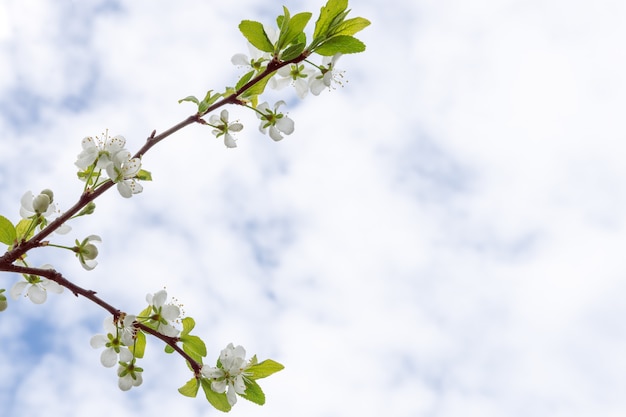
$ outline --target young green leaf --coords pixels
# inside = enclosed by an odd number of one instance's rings
[[[255,73],[255,70],[253,70],[243,75],[236,85],[235,88],[237,91],[243,87],[246,83],[250,81]]]
[[[285,26],[284,33],[282,28],[281,32],[277,46],[281,49],[285,46],[289,45],[295,41],[303,32],[306,25],[311,18],[312,14],[308,12],[303,12],[295,15],[289,20],[287,25],[282,24]]]
[[[284,369],[283,365],[270,359],[268,359],[261,362],[253,365],[249,367],[246,371],[251,379],[259,379],[264,378]]]
[[[365,49],[365,44],[359,40],[351,36],[340,35],[331,38],[313,50],[319,54],[325,56],[332,56],[338,53],[346,54],[363,52]]]
[[[129,346],[129,349],[133,354],[136,358],[143,358],[145,352],[146,342],[146,338],[145,333],[141,331],[137,331],[135,342],[133,346]]]
[[[204,342],[200,337],[193,335],[186,335],[179,338],[183,344],[183,350],[191,355],[195,355],[194,360],[198,357],[205,357],[207,354],[206,346]]]
[[[364,18],[360,17],[356,17],[351,19],[345,20],[334,29],[332,34],[333,36],[342,35],[346,35],[350,36],[362,30],[366,27],[370,25],[370,21]]]
[[[262,51],[267,52],[274,52],[274,47],[270,41],[261,23],[256,21],[244,20],[240,23],[239,28],[244,36],[253,46]]]
[[[195,320],[191,317],[186,317],[182,319],[182,322],[183,328],[181,332],[181,337],[186,335],[190,333],[191,331],[195,326]]]
[[[16,234],[16,240],[28,240],[33,236],[35,228],[31,225],[37,220],[33,219],[21,219],[17,224],[15,228]]]
[[[212,95],[213,90],[209,90],[206,94],[204,99],[198,105],[198,113],[202,114],[206,112],[209,107],[219,98],[223,95],[219,93],[214,94],[216,95]]]
[[[231,410],[231,406],[228,401],[225,393],[218,393],[212,390],[211,386],[211,382],[206,378],[201,378],[200,380],[202,388],[209,403],[219,411],[227,412]]]
[[[253,100],[258,95],[262,94],[267,84],[274,73],[270,73],[265,77],[257,82],[242,94],[242,98],[245,98]]]
[[[194,103],[198,105],[199,105],[199,100],[194,96],[188,96],[184,98],[179,100],[178,101],[179,104],[185,101],[193,102]]]
[[[198,380],[194,377],[194,378],[190,379],[186,384],[178,389],[178,390],[182,395],[193,398],[197,396],[197,394],[200,384]]]
[[[15,227],[13,225],[6,217],[0,215],[0,242],[1,242],[7,245],[12,245],[16,239],[17,236]]]
[[[329,29],[331,25],[340,14],[345,11],[348,5],[348,0],[329,0],[326,5],[322,7],[320,11],[320,15],[316,23],[313,36],[313,39],[317,39],[321,36],[325,36]]]
[[[281,60],[286,61],[288,61],[297,57],[302,53],[305,47],[305,43],[298,43],[290,46],[283,52],[281,56]]]
[[[265,402],[265,395],[260,387],[256,381],[247,379],[249,380],[244,380],[246,388],[244,394],[241,394],[242,397],[246,399],[259,405],[263,405]]]
[[[136,176],[137,178],[138,179],[144,181],[152,181],[152,177],[151,172],[148,171],[143,169],[140,169]]]

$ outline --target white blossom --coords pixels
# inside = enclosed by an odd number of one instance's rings
[[[331,88],[333,82],[341,84],[339,79],[343,77],[343,72],[336,70],[336,62],[341,56],[340,52],[331,57],[324,57],[322,64],[319,68],[321,70],[317,75],[310,77],[310,82],[309,86],[312,94],[318,96],[325,88]]]
[[[106,170],[107,174],[112,181],[117,184],[118,191],[124,198],[129,198],[134,194],[138,194],[144,189],[135,178],[141,169],[141,160],[138,158],[131,158],[130,152],[124,149],[116,153],[110,164],[107,165]]]
[[[229,122],[229,115],[228,110],[224,109],[220,112],[220,116],[215,115],[211,115],[209,119],[209,124],[214,128],[212,132],[216,137],[224,136],[224,143],[226,147],[230,148],[234,148],[237,146],[236,141],[230,132],[238,132],[243,129],[243,125],[238,122]]]
[[[133,355],[127,347],[133,344],[132,334],[133,334],[132,322],[134,321],[134,316],[129,315],[124,318],[121,328],[115,325],[112,316],[107,317],[104,321],[105,334],[94,335],[90,341],[90,345],[94,348],[106,347],[101,354],[100,360],[103,366],[108,367],[114,367],[119,361],[128,362],[132,361]]]
[[[291,64],[281,68],[276,72],[278,76],[270,79],[270,86],[275,89],[281,89],[291,83],[294,87],[299,98],[304,98],[308,92],[310,80],[315,71],[307,67],[303,64]]]
[[[19,281],[15,283],[10,291],[10,294],[13,299],[18,299],[26,289],[26,295],[34,304],[42,304],[46,301],[48,292],[52,292],[58,294],[63,292],[63,287],[54,281],[47,278],[29,274],[21,274],[25,281]],[[51,265],[47,264],[40,267],[43,269],[54,269]]]
[[[270,109],[268,103],[265,102],[257,106],[257,116],[261,121],[259,129],[264,135],[267,131],[270,137],[275,141],[279,141],[283,139],[282,133],[289,135],[294,131],[294,121],[285,115],[285,114],[278,112],[278,108],[286,102],[281,100],[276,103],[273,110]]]
[[[165,304],[167,293],[164,289],[154,294],[146,294],[146,300],[150,305],[153,313],[150,317],[152,321],[156,326],[156,330],[169,337],[176,337],[180,331],[170,323],[177,320],[180,316],[180,308],[173,304]]]
[[[211,380],[211,387],[215,392],[222,393],[226,392],[227,398],[230,405],[234,405],[237,400],[236,394],[244,395],[246,388],[245,384],[246,370],[251,364],[245,362],[245,349],[241,346],[234,347],[232,343],[229,343],[226,348],[221,351],[219,362],[217,367],[210,367],[204,364],[200,372],[206,377]]]

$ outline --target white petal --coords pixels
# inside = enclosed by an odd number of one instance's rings
[[[286,116],[282,118],[277,120],[276,125],[277,128],[282,132],[288,135],[293,133],[295,128],[295,124],[293,120]]]
[[[207,378],[211,379],[216,378],[220,378],[224,376],[224,373],[222,369],[215,367],[210,367],[207,365],[203,365],[201,369],[201,373]]]
[[[227,384],[226,380],[223,380],[219,381],[213,381],[211,384],[211,386],[212,390],[218,393],[223,393],[226,389]]]
[[[104,350],[103,351],[100,358],[101,364],[105,367],[109,368],[115,366],[118,362],[118,356],[116,352],[112,348],[108,348]]]
[[[269,104],[267,102],[263,102],[257,106],[257,110],[262,111],[260,112],[265,113],[268,108],[269,108]],[[262,117],[258,114],[257,112],[257,116],[260,117]]]
[[[274,126],[270,126],[269,129],[269,136],[275,141],[279,141],[283,139],[283,137],[280,133],[278,129]]]
[[[15,300],[19,298],[24,290],[27,285],[28,287],[29,283],[25,281],[18,281],[18,282],[14,284],[10,292],[11,297]]]
[[[233,389],[229,388],[229,389],[227,392],[227,397],[228,401],[231,406],[235,404],[236,404],[237,400],[235,389]]]
[[[64,224],[61,225],[54,231],[58,234],[63,235],[69,233],[71,230],[71,226]]]
[[[161,290],[159,291],[153,295],[152,301],[152,305],[156,307],[161,307],[163,306],[165,302],[167,297],[167,293],[166,290]]]
[[[128,373],[126,376],[122,377],[119,378],[118,383],[118,387],[123,391],[127,391],[131,389],[133,385],[133,381],[131,376]]]
[[[161,312],[162,317],[166,319],[167,320],[173,320],[177,319],[180,315],[180,310],[178,306],[170,304],[163,306]]]
[[[235,123],[231,123],[229,126],[229,130],[233,132],[238,132],[242,130],[244,126],[240,123],[236,122]]]
[[[322,79],[314,78],[310,85],[310,90],[312,94],[318,96],[326,87],[324,84]]]
[[[43,278],[42,277],[42,281],[40,285],[47,291],[48,291],[59,294],[63,292],[64,287],[60,285],[56,282],[49,279]]]
[[[228,134],[227,133],[224,137],[224,143],[227,148],[236,148],[237,146],[237,144],[232,135]]]
[[[32,192],[31,191],[27,191],[22,197],[20,201],[22,207],[26,210],[32,212],[34,212],[33,204],[34,196]]]
[[[47,297],[47,292],[43,288],[38,285],[34,284],[36,285],[31,285],[27,292],[28,296],[33,303],[38,304],[42,304],[46,301]]]
[[[235,65],[242,66],[249,66],[250,64],[250,59],[245,54],[239,53],[234,55],[231,59],[231,63]]]
[[[90,339],[90,343],[91,347],[95,349],[100,348],[105,346],[108,341],[108,339],[105,335],[99,334],[94,336]]]
[[[118,191],[122,197],[127,198],[133,197],[132,196],[133,192],[129,184],[125,181],[121,181],[117,183],[117,187]]]
[[[129,349],[125,348],[121,348],[120,350],[119,359],[120,361],[125,362],[130,362],[133,358],[133,354],[131,353]]]

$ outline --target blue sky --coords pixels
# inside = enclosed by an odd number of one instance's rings
[[[287,369],[263,382],[268,402],[263,408],[240,400],[232,415],[379,416],[622,416],[626,410],[624,295],[626,288],[624,255],[626,202],[624,144],[626,5],[606,0],[586,4],[561,1],[390,1],[352,1],[353,14],[373,21],[359,37],[368,45],[367,53],[341,58],[345,86],[300,100],[290,89],[268,95],[272,100],[283,98],[296,132],[277,144],[258,132],[256,117],[233,107],[229,112],[245,124],[235,150],[227,149],[202,126],[191,126],[153,149],[142,161],[155,179],[129,201],[112,192],[101,199],[94,217],[74,222],[71,235],[57,238],[63,244],[95,233],[103,237],[97,269],[85,273],[72,255],[51,250],[32,252],[33,263],[49,262],[79,284],[92,289],[123,310],[140,312],[146,295],[165,287],[196,321],[213,357],[228,343],[243,344],[251,355],[279,360]],[[233,2],[7,1],[0,8],[0,213],[17,221],[21,194],[51,187],[61,209],[71,206],[82,189],[73,165],[83,137],[109,132],[126,136],[128,149],[137,150],[152,130],[162,131],[194,112],[191,105],[177,104],[179,98],[232,84],[241,71],[230,64],[232,54],[248,51],[236,25],[244,18],[271,23],[281,7],[256,0]],[[9,416],[216,415],[201,398],[187,399],[175,391],[190,377],[180,358],[164,355],[158,341],[148,343],[143,386],[126,393],[119,391],[113,370],[103,368],[88,339],[100,331],[105,311],[66,292],[37,307],[25,299],[12,302],[0,321],[0,402]],[[317,11],[322,4],[308,0],[284,3],[292,12]],[[0,286],[10,288],[17,278],[3,273]]]

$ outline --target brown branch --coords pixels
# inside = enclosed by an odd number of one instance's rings
[[[18,265],[11,265],[7,268],[7,272],[35,275],[47,278],[70,290],[76,297],[81,296],[95,303],[113,315],[115,321],[124,313],[97,296],[95,291],[85,289],[75,284],[68,280],[59,272],[53,269],[26,267]],[[161,340],[172,348],[188,362],[192,368],[196,377],[199,377],[202,365],[189,356],[178,344],[179,339],[175,337],[171,337],[164,335],[140,322],[134,321],[132,326],[152,335]]]

